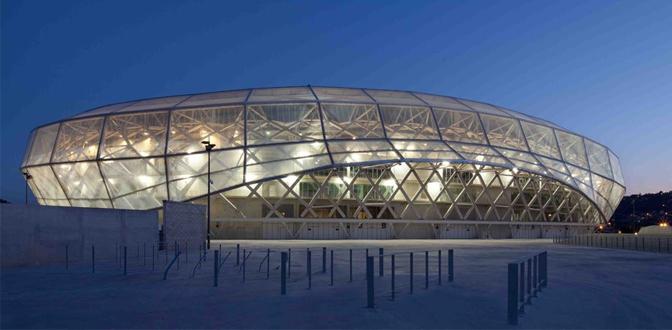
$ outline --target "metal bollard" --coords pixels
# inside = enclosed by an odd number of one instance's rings
[[[330,286],[333,286],[334,284],[334,251],[332,250],[330,250]]]
[[[322,273],[326,273],[326,247],[323,247],[322,250]]]
[[[451,282],[454,280],[454,265],[453,260],[454,256],[453,249],[449,249],[448,254],[448,281]]]
[[[65,267],[67,271],[69,268],[69,245],[66,244],[65,249]]]
[[[438,263],[438,285],[441,285],[442,283],[442,268],[441,264],[442,256],[442,251],[440,250],[438,250],[438,259],[437,257]]]
[[[124,246],[123,249],[123,275],[126,276],[127,274],[127,246]]]
[[[508,263],[508,280],[507,315],[508,323],[511,325],[517,325],[518,323],[518,290],[518,264],[514,263]]]
[[[244,284],[246,277],[246,262],[247,256],[246,251],[247,250],[243,249],[243,255],[242,272],[242,280]]]
[[[384,256],[384,248],[379,248],[379,277],[383,277],[384,275],[384,260],[383,262]]]
[[[519,287],[518,285],[519,290],[519,294],[520,312],[524,314],[525,293],[525,263],[524,261],[519,263]]]
[[[95,247],[93,244],[91,249],[92,263],[92,273],[95,273]]]
[[[542,262],[541,266],[542,274],[542,278],[541,287],[547,287],[548,282],[547,261],[547,252],[542,252],[541,257]]]
[[[213,259],[214,265],[214,285],[212,286],[216,287],[218,286],[218,282],[219,262],[219,251],[217,250],[213,252],[215,255]]]
[[[429,255],[428,251],[425,251],[425,289],[428,289],[429,285]]]
[[[292,253],[291,252],[291,248],[288,249],[287,258],[287,278],[291,278],[291,257]]]
[[[349,251],[349,282],[351,282],[353,281],[352,270],[352,260],[353,252],[351,248]]]
[[[236,247],[236,265],[237,267],[240,263],[240,244],[237,244]]]
[[[531,305],[531,294],[532,274],[532,262],[531,258],[527,258],[527,266],[526,291],[527,299],[526,303]]]
[[[391,300],[394,300],[395,298],[395,256],[393,253],[391,256]]]
[[[413,279],[414,275],[413,258],[413,252],[410,252],[409,260],[410,272],[410,294],[413,294]]]
[[[366,268],[367,290],[367,308],[374,308],[374,262],[373,257],[367,257],[366,264]]]
[[[270,249],[267,249],[266,263],[267,263],[266,275],[266,279],[269,279],[270,277]]]
[[[533,293],[533,297],[537,297],[538,283],[538,256],[534,254],[533,261],[533,269],[532,276],[533,280],[532,281]]]
[[[310,249],[308,249],[307,252],[307,267],[308,285],[308,289],[311,289],[312,285],[312,269],[311,271],[312,265],[312,258]]]
[[[286,295],[286,284],[288,257],[288,253],[286,252],[281,252],[281,295]]]

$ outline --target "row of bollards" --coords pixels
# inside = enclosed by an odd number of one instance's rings
[[[518,324],[518,319],[520,314],[524,313],[524,306],[531,303],[531,299],[537,295],[548,284],[547,269],[547,252],[545,251],[522,260],[508,264],[508,285],[507,308],[507,319],[509,324],[514,325]]]

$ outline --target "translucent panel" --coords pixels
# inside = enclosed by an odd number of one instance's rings
[[[326,154],[327,150],[324,142],[315,142],[268,146],[264,147],[248,148],[247,165],[292,158],[300,158],[322,154]]]
[[[596,192],[602,196],[606,198],[609,198],[611,194],[611,190],[613,186],[613,182],[610,180],[594,174],[591,174],[592,181],[593,187]]]
[[[181,103],[180,102],[179,107],[193,107],[214,105],[233,104],[242,104],[245,100],[250,92],[249,90],[239,90],[237,91],[227,91],[203,94],[195,95],[190,97]]]
[[[244,106],[229,106],[203,109],[172,110],[170,124],[171,126],[168,145],[168,153],[190,153],[204,150],[204,145],[200,142],[208,140],[216,145],[215,149],[235,147],[244,145]]]
[[[73,207],[77,207],[98,208],[112,208],[112,204],[111,204],[110,200],[104,199],[93,200],[89,199],[85,199],[77,200],[79,199],[74,199],[69,202],[71,203]]]
[[[156,200],[159,206],[161,200],[167,199],[166,187],[165,183],[166,179],[165,172],[165,160],[162,158],[142,158],[144,159],[121,160],[110,160],[101,162],[101,169],[109,190],[111,197],[114,198],[138,191],[157,186],[164,187],[157,190]]]
[[[30,186],[35,185],[39,192],[39,196],[45,199],[56,200],[66,200],[66,197],[51,168],[47,164],[47,166],[30,167],[25,169],[32,177]]]
[[[207,168],[208,162],[207,153],[200,153],[185,155],[168,157],[168,166],[170,199],[179,201],[189,199],[207,194]],[[211,191],[219,190],[242,183],[243,177],[243,172],[244,154],[242,149],[230,149],[232,150],[213,151],[211,154],[211,180],[212,182]]]
[[[457,143],[449,143],[450,146],[456,151],[462,155],[465,159],[478,162],[485,163],[490,163],[511,166],[511,163],[507,160],[503,158],[495,151],[489,147],[485,146],[474,145]]]
[[[570,174],[565,164],[559,161],[544,157],[538,156],[537,157],[541,162],[551,173],[554,177],[560,181],[573,187],[577,186],[573,179],[572,179]]]
[[[611,167],[613,174],[614,179],[623,186],[625,184],[624,179],[619,160],[618,159],[611,151],[609,151],[609,155]]]
[[[433,107],[438,107],[451,109],[464,110],[471,110],[471,109],[453,98],[445,96],[427,94],[419,93],[414,93],[414,95],[418,97],[428,104]]]
[[[497,115],[509,117],[506,113],[490,105],[478,102],[471,101],[469,100],[459,99],[460,102],[466,105],[470,108],[474,110],[479,112]]]
[[[168,112],[148,112],[146,113],[140,113],[124,115],[116,115],[108,117],[106,121],[103,139],[103,143],[101,147],[101,158],[144,157],[155,155],[160,155],[164,153]]]
[[[441,142],[428,141],[424,142],[416,141],[402,141],[396,140],[392,142],[392,144],[406,160],[412,159],[419,160],[433,159],[440,160],[461,160],[462,158],[457,154],[451,150],[448,146]]]
[[[255,145],[279,142],[304,141],[319,139],[323,138],[320,119],[318,111],[317,104],[311,103],[309,104],[290,104],[262,105],[248,106],[247,121],[247,141],[248,145]]]
[[[384,104],[407,105],[418,105],[423,106],[426,104],[410,93],[406,92],[396,91],[372,90],[367,89],[366,92],[372,97],[379,103]]]
[[[36,131],[31,131],[24,153],[22,161],[21,166],[24,167],[26,166],[29,160],[30,153],[32,145],[33,140],[35,139]]]
[[[560,154],[553,130],[548,127],[539,125],[524,121],[520,121],[528,143],[532,151],[539,154],[555,158],[560,159]]]
[[[245,177],[246,182],[250,182],[266,178],[290,174],[318,168],[331,166],[331,161],[328,155],[320,155],[318,156],[314,156],[288,160],[283,160],[252,165],[247,165]]]
[[[625,192],[625,190],[622,186],[615,184],[614,184],[610,195],[609,200],[608,200],[613,209],[616,209],[621,201],[623,196]]]
[[[395,160],[400,160],[399,156],[388,142],[384,141],[329,141],[329,147],[335,164],[341,164],[362,163],[378,161]]]
[[[387,137],[393,139],[440,139],[437,130],[431,110],[426,107],[380,106],[383,118],[384,126],[387,133]]]
[[[42,201],[41,205],[56,206],[60,206],[67,207],[72,206],[68,200],[56,200],[42,199]],[[38,201],[39,203],[39,198]]]
[[[326,166],[332,164],[327,153],[326,145],[322,142],[313,142],[311,143],[303,143],[252,148],[248,148],[247,164],[245,180],[249,182],[264,178],[285,174],[299,172],[318,167]]]
[[[586,158],[585,149],[583,143],[583,139],[579,136],[562,131],[556,130],[556,135],[560,146],[563,159],[567,162],[586,168],[588,168],[588,163]]]
[[[53,165],[53,169],[64,189],[67,196],[71,199],[109,199],[98,166],[96,162],[81,162],[69,164],[59,164]]]
[[[586,149],[590,166],[590,169],[594,172],[610,178],[613,178],[611,171],[609,156],[606,148],[598,144],[586,139],[585,142]]]
[[[609,216],[607,209],[608,209],[608,205],[607,200],[598,194],[596,194],[595,197],[595,201],[600,211],[607,216]]]
[[[102,116],[97,118],[85,119],[66,122],[62,122],[55,148],[56,152],[53,157],[54,162],[76,161],[87,160],[92,160],[96,158],[98,149],[103,120]]]
[[[47,126],[38,129],[34,134],[30,152],[27,163],[27,165],[32,165],[48,163],[50,162],[52,150],[55,142],[59,127],[59,124],[55,124]]]
[[[190,96],[172,96],[170,97],[156,98],[144,100],[139,101],[127,107],[121,108],[115,112],[126,112],[143,110],[166,109],[172,108],[188,98]]]
[[[327,139],[347,139],[370,138],[383,138],[384,135],[379,115],[377,106],[372,104],[367,105],[353,104],[321,104],[322,109],[325,132]]]
[[[518,121],[514,119],[496,116],[486,115],[480,115],[489,140],[491,145],[515,148],[513,149],[527,150],[527,148],[521,128]]]
[[[591,183],[590,173],[587,171],[571,165],[567,164],[567,167],[570,172],[572,177],[575,181],[579,189],[591,199],[594,199],[594,195]]]
[[[456,111],[439,108],[433,108],[436,118],[439,130],[443,136],[443,140],[450,141],[480,143],[486,144],[485,135],[479,119],[476,113],[470,112]]]
[[[515,166],[514,170],[518,169],[530,171],[543,174],[549,174],[546,170],[546,169],[539,165],[515,159],[509,159],[513,164]]]
[[[321,102],[328,102],[332,101],[337,102],[358,102],[371,103],[375,102],[361,89],[340,88],[318,87],[313,87],[313,90]]]
[[[162,184],[145,190],[134,192],[112,200],[114,207],[118,209],[150,209],[160,207],[163,205],[163,200],[167,200],[166,193],[166,185]]]
[[[109,105],[96,108],[79,114],[75,116],[75,118],[80,117],[85,117],[101,114],[113,113],[130,105],[136,102],[137,101],[133,101],[129,102],[126,102]]]
[[[512,159],[514,159],[526,162],[533,164],[539,164],[539,163],[536,158],[532,155],[526,152],[522,152],[508,149],[500,148],[494,148],[507,158]]]
[[[253,90],[248,100],[248,103],[265,102],[288,101],[317,101],[308,87],[290,87],[288,88],[277,88],[257,89]]]

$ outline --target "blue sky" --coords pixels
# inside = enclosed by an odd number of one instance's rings
[[[323,1],[242,1],[238,3],[219,1],[2,1],[1,24],[1,144],[0,197],[17,203],[23,200],[23,182],[18,169],[31,128],[104,104],[138,98],[249,87],[310,84],[417,90],[482,100],[538,116],[606,144],[620,156],[629,193],[655,192],[672,188],[672,1],[566,1]]]

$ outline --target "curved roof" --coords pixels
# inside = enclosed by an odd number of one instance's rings
[[[214,190],[224,190],[245,183],[318,168],[404,161],[443,161],[485,164],[532,172],[558,180],[580,191],[594,201],[606,218],[610,217],[624,193],[624,183],[618,158],[605,146],[542,119],[490,104],[446,96],[404,91],[307,86],[249,89],[145,99],[99,107],[59,122],[42,126],[34,131],[23,164],[46,187],[38,187],[42,201],[73,205],[131,208],[152,208],[163,199],[190,200],[205,194],[202,140],[209,139],[217,145],[213,152]]]

